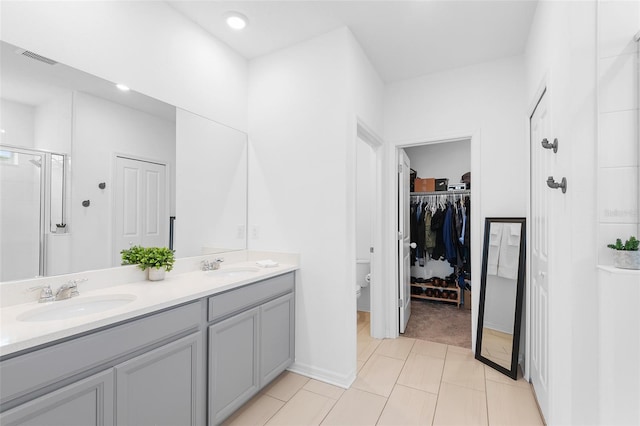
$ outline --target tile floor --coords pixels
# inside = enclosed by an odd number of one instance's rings
[[[515,381],[475,360],[471,350],[443,344],[407,338],[377,340],[370,337],[368,317],[359,313],[358,332],[358,371],[356,382],[347,390],[286,371],[226,421],[224,425],[342,425],[347,426],[372,425],[543,425],[530,385],[521,378]]]

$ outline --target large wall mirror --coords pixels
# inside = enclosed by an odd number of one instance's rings
[[[517,375],[525,273],[526,218],[485,218],[485,228],[478,323],[475,358],[502,372],[515,380]]]
[[[119,90],[115,84],[4,42],[0,42],[0,236],[0,282],[107,268],[120,265],[120,250],[132,245],[167,246],[172,242],[178,258],[225,251],[246,249],[247,193],[247,137],[245,133],[133,91]]]

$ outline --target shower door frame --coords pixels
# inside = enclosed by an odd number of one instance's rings
[[[62,211],[62,219],[68,221],[66,218],[67,202],[67,183],[68,171],[67,154],[49,151],[28,148],[5,144],[1,144],[0,150],[7,151],[19,154],[38,156],[41,158],[40,175],[39,217],[38,224],[39,228],[38,237],[39,250],[38,269],[38,276],[46,276],[46,243],[45,232],[51,232],[51,223],[47,224],[47,218],[51,218],[50,204],[51,196],[51,160],[52,155],[59,155],[63,157],[62,190],[62,201],[61,205]]]
[[[47,166],[46,157],[46,153],[37,150],[9,145],[0,145],[0,150],[21,154],[37,156],[41,157],[40,179],[39,216],[39,225],[38,240],[39,248],[38,275],[43,277],[44,273],[45,251],[44,224],[46,213],[45,207],[46,193],[46,170]]]

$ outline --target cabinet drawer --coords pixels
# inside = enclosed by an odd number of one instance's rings
[[[88,370],[104,365],[133,352],[187,331],[199,329],[202,309],[202,302],[195,302],[187,305],[138,319],[97,332],[53,345],[0,362],[0,375],[2,379],[0,390],[0,404],[4,404],[19,397]]]
[[[216,295],[209,298],[208,307],[208,315],[209,321],[214,321],[259,304],[282,295],[293,291],[294,287],[294,272],[272,278],[253,284],[251,284]]]

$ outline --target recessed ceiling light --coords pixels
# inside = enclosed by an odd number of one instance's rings
[[[120,90],[125,92],[130,91],[130,88],[123,84],[119,83],[115,86]]]
[[[225,16],[226,24],[231,28],[235,30],[239,30],[243,29],[247,26],[248,22],[248,18],[244,15],[240,13],[236,12],[228,12]]]

